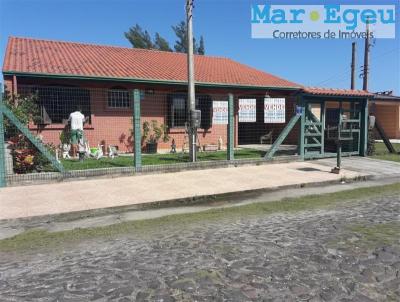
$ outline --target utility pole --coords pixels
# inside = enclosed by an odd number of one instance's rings
[[[192,26],[193,8],[193,0],[186,0],[186,6],[187,28],[187,51],[188,73],[188,110],[188,117],[189,125],[188,129],[189,143],[189,150],[190,162],[196,162],[196,153],[197,129],[195,128],[192,113],[195,109],[195,94],[194,73],[193,50],[193,30]]]
[[[368,85],[369,67],[369,61],[370,43],[370,39],[369,34],[370,36],[369,25],[369,20],[367,20],[366,25],[366,34],[365,43],[364,62],[363,81],[363,90],[366,91],[368,90]]]
[[[355,88],[356,74],[355,76],[356,59],[356,42],[353,42],[352,45],[352,53],[351,70],[351,90],[354,90]]]

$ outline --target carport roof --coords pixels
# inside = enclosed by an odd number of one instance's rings
[[[325,88],[313,87],[304,87],[302,91],[306,94],[318,96],[336,96],[341,97],[339,96],[346,97],[368,97],[373,96],[373,94],[369,92],[362,90],[340,89]]]

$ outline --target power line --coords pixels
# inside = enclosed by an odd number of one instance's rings
[[[352,67],[350,67],[346,69],[341,72],[334,75],[327,79],[317,83],[316,86],[322,85],[328,83],[337,78],[343,77],[343,75],[350,72],[351,68]]]
[[[339,80],[343,79],[343,76],[347,74],[351,71],[351,67],[348,68],[339,73],[337,73],[330,77],[325,80],[321,81],[314,85],[315,86],[323,85],[337,79]],[[392,53],[398,50],[400,50],[400,46],[395,48],[388,51],[375,56],[371,56],[370,60],[375,62],[380,59],[387,55]],[[361,64],[357,66],[357,69],[363,69],[363,65]]]
[[[381,58],[398,50],[400,51],[400,47],[396,47],[398,48],[395,48],[379,55],[374,57],[375,56],[371,56],[371,60],[373,59],[377,60],[375,59]]]

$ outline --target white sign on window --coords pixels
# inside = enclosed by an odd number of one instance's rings
[[[256,122],[256,99],[239,99],[239,122]]]
[[[227,125],[228,123],[228,102],[226,101],[213,101],[213,116],[212,123],[215,124]]]
[[[285,99],[283,98],[265,98],[264,101],[264,123],[285,123]]]

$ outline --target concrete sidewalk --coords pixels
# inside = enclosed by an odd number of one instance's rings
[[[339,181],[344,177],[351,178],[366,176],[366,172],[342,170],[341,176],[329,173],[331,167],[313,162],[292,162],[278,164],[190,171],[171,173],[104,179],[96,179],[52,184],[17,187],[12,187],[0,189],[0,220],[57,214],[107,208],[127,206],[196,197],[265,189],[274,189],[282,187]]]

